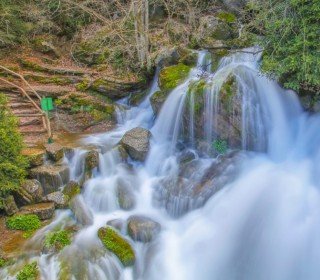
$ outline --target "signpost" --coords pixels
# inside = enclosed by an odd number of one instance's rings
[[[41,99],[41,108],[45,113],[47,115],[48,121],[49,119],[49,111],[52,111],[54,109],[53,105],[53,101],[51,97],[45,97]],[[50,136],[48,139],[48,144],[53,143],[53,140]]]

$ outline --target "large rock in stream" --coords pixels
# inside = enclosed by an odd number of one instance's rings
[[[94,218],[92,213],[90,209],[88,208],[83,199],[82,196],[78,195],[76,195],[70,202],[69,204],[70,208],[74,215],[76,220],[81,224],[84,226],[88,226],[93,224],[93,220]]]
[[[136,241],[144,242],[144,243],[152,241],[159,233],[161,229],[161,228],[160,224],[147,217],[135,215],[128,218],[128,225],[127,227],[128,233],[131,238]]]
[[[194,160],[181,164],[178,176],[170,176],[160,181],[157,190],[154,195],[155,202],[156,202],[161,206],[165,207],[169,214],[174,217],[178,217],[186,213],[191,210],[201,207],[215,194],[225,186],[234,180],[237,174],[239,166],[245,156],[240,152],[232,152],[220,157],[210,164],[204,163],[200,160]]]
[[[132,159],[139,161],[144,161],[149,151],[151,132],[146,129],[139,127],[137,127],[125,133],[120,142],[120,143],[125,149],[128,153]]]

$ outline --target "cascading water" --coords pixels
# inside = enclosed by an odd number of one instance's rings
[[[319,278],[320,272],[318,261],[320,254],[320,164],[320,116],[310,116],[303,112],[294,93],[282,89],[274,82],[260,76],[258,72],[259,55],[249,54],[250,50],[223,58],[215,73],[208,73],[210,61],[206,60],[207,52],[199,53],[198,66],[191,71],[187,80],[171,92],[155,121],[149,99],[158,88],[156,77],[149,93],[140,106],[118,111],[119,125],[115,130],[102,135],[89,137],[86,142],[101,147],[99,168],[85,184],[79,205],[88,208],[84,211],[92,213],[92,221],[78,231],[71,244],[57,254],[43,253],[33,258],[38,261],[43,279],[89,279],[200,280],[214,279],[227,280],[311,280]],[[124,268],[113,254],[106,252],[97,236],[97,230],[111,220],[120,219],[124,221],[134,214],[147,216],[161,224],[161,231],[157,238],[150,243],[132,242],[137,258],[134,268]],[[223,97],[221,90],[232,75],[236,93],[231,98],[228,119],[230,125],[239,125],[239,147],[249,152],[232,152],[216,158],[210,157],[210,143],[222,136],[220,131]],[[145,163],[124,163],[115,147],[126,131],[139,126],[151,129],[152,136],[149,154]],[[191,98],[187,107],[189,85],[205,79],[205,88],[201,97],[204,103],[199,118],[205,125],[194,123],[187,125],[187,133],[182,126],[185,111],[192,122],[196,122],[196,100]],[[52,223],[39,231],[28,244],[33,249],[43,241],[45,234],[57,226],[74,226],[76,223],[70,210],[60,210]],[[78,150],[69,162],[72,168],[71,176],[75,181],[83,176],[83,151]],[[128,211],[120,209],[118,199],[119,184],[127,189],[133,203]],[[204,140],[209,146],[204,153],[198,153],[197,140]],[[1,279],[13,279],[5,269],[0,272]],[[69,267],[67,278],[63,278],[65,264]],[[127,234],[125,228],[121,232]]]

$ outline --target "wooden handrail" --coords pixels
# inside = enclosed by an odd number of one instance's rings
[[[28,94],[23,88],[5,79],[0,77],[0,81],[1,81],[18,89],[21,91],[23,96],[25,96],[40,113],[41,114],[44,128],[47,130],[49,138],[53,137],[52,136],[51,128],[50,123],[49,117],[48,117],[47,113],[42,110],[39,106]],[[41,97],[33,90],[32,90],[40,100],[41,100]],[[0,67],[0,68],[6,70],[6,68],[1,66]],[[20,75],[18,74],[15,76],[21,76],[24,81],[24,78]],[[29,115],[25,115],[26,117]],[[11,70],[8,71],[12,72]],[[29,87],[31,88],[30,84]],[[13,73],[17,74],[14,72],[13,72]],[[31,114],[30,117],[32,116]]]

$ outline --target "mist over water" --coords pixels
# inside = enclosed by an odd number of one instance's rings
[[[190,73],[188,78],[170,93],[157,117],[154,116],[149,99],[158,89],[158,70],[148,94],[138,107],[128,107],[124,99],[117,112],[119,124],[113,131],[89,137],[85,140],[86,144],[94,144],[100,146],[99,166],[92,179],[86,182],[81,195],[82,206],[87,214],[92,217],[92,222],[77,233],[71,245],[55,255],[43,254],[33,256],[38,261],[43,279],[53,280],[61,277],[61,261],[67,261],[72,268],[73,279],[87,279],[192,280],[307,280],[319,279],[320,271],[320,117],[303,112],[295,92],[283,90],[279,85],[258,74],[260,54],[240,52],[222,59],[217,70],[212,74],[209,69],[210,61],[207,52],[203,51],[198,54],[198,64]],[[221,170],[222,178],[206,182],[208,188],[219,183],[219,190],[207,197],[202,193],[195,197],[193,192],[211,166],[221,160],[221,156],[216,157],[209,153],[198,151],[197,142],[194,103],[191,93],[191,102],[187,104],[186,98],[190,82],[205,79],[208,86],[205,93],[203,139],[209,146],[217,137],[215,130],[220,108],[220,89],[231,74],[236,78],[237,92],[235,96],[241,105],[241,145],[240,159],[235,162],[231,159]],[[119,219],[125,220],[133,214],[145,215],[161,224],[161,232],[155,240],[149,243],[132,242],[137,258],[134,268],[123,268],[118,259],[110,253],[106,253],[96,231],[110,220]],[[149,153],[145,163],[130,162],[131,166],[125,165],[114,148],[126,131],[136,127],[150,128],[152,135]],[[188,181],[178,193],[174,187],[163,189],[162,182],[170,182],[176,186],[181,178],[181,151],[178,147],[183,142],[183,148],[194,155],[195,171],[188,177]],[[55,220],[36,234],[30,242],[29,247],[37,247],[46,234],[58,224],[72,225],[76,223],[70,210],[57,211]],[[117,186],[120,180],[128,186],[135,199],[135,207],[128,212],[119,208],[117,196]],[[80,148],[68,161],[72,179],[79,180],[83,171],[84,153]],[[182,129],[182,118],[187,109],[190,119],[187,132]],[[5,279],[14,279],[5,271],[1,271],[0,276]],[[237,170],[232,177],[228,175],[233,169]]]

